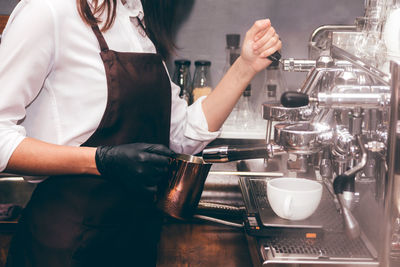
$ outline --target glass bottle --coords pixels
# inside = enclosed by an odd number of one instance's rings
[[[226,37],[226,49],[225,47],[226,55],[226,59],[225,64],[223,70],[223,75],[225,75],[228,70],[240,55],[240,34],[227,34]],[[236,104],[226,120],[225,121],[223,126],[223,130],[228,130],[226,131],[235,130],[236,126],[236,117],[238,113],[238,104]]]
[[[262,89],[262,97],[261,95],[262,102],[277,101],[279,100],[282,93],[287,90],[286,83],[286,82],[279,67],[279,62],[277,61],[273,61],[267,68],[265,72],[264,83]]]
[[[274,61],[269,65],[265,71],[264,76],[264,82],[258,99],[257,106],[257,113],[259,114],[255,119],[259,122],[256,124],[262,127],[266,125],[265,121],[262,117],[262,104],[266,102],[271,102],[280,103],[280,97],[283,92],[287,90],[286,81],[279,67],[279,61]]]
[[[187,101],[188,104],[191,104],[191,92],[192,94],[191,85],[191,79],[190,68],[191,62],[188,60],[184,59],[174,60],[175,65],[175,69],[173,78],[173,82],[179,86],[180,87],[180,91],[179,96]]]
[[[192,89],[193,87],[192,94],[193,102],[195,102],[199,97],[208,95],[212,91],[210,74],[210,70],[211,62],[206,60],[197,60],[199,61],[195,61],[195,70],[193,80]]]
[[[386,47],[385,42],[383,39],[383,28],[386,20],[387,14],[390,9],[391,4],[394,0],[365,0],[365,12],[363,20],[362,28],[358,37],[355,41],[354,47],[356,48],[354,52],[356,56],[357,56],[370,65],[379,68],[383,67],[386,59]]]
[[[225,47],[226,53],[226,59],[223,71],[224,75],[240,55],[240,34],[227,34],[226,37],[226,49]]]
[[[385,59],[386,51],[386,46],[382,38],[382,32],[383,22],[381,19],[373,18],[367,18],[361,33],[360,40],[357,40],[358,44],[357,48],[356,55],[364,60],[371,65],[375,67],[380,67]]]
[[[255,115],[251,108],[250,98],[251,94],[251,85],[248,85],[247,87],[240,98],[237,104],[237,113],[235,119],[235,123],[241,131],[245,131],[252,130],[255,128],[256,124],[254,116]]]

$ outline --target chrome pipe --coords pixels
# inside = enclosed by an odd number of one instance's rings
[[[368,154],[366,150],[365,145],[362,140],[360,135],[358,135],[357,134],[356,139],[361,151],[361,160],[357,165],[350,169],[344,172],[344,175],[351,176],[355,174],[364,168],[367,162],[367,156]]]
[[[311,70],[308,74],[305,81],[304,82],[301,87],[298,91],[299,91],[306,94],[310,94],[315,91],[319,91],[317,86],[324,77],[328,77],[330,74],[334,75],[338,70],[342,70],[343,69],[335,68],[318,68],[316,67]]]
[[[347,206],[346,201],[344,198],[343,194],[337,194],[341,209],[344,222],[345,230],[347,236],[351,239],[355,239],[359,237],[361,233],[360,227],[358,222],[350,210]]]
[[[390,103],[390,93],[338,93],[326,92],[322,92],[318,94],[316,98],[309,97],[310,102],[317,102],[319,107],[340,108],[349,108],[360,107],[368,109],[375,108],[384,107]],[[353,86],[356,88],[358,86]]]
[[[314,30],[310,36],[308,44],[308,54],[309,58],[314,58],[318,57],[320,53],[329,50],[331,45],[331,41],[333,32],[353,32],[357,30],[357,25],[322,25]]]
[[[270,120],[267,120],[266,133],[266,143],[270,143],[273,130],[272,122],[274,121]]]
[[[322,54],[315,62],[315,68],[312,68],[308,74],[305,81],[302,86],[300,90],[300,92],[306,93],[310,93],[312,89],[315,89],[317,84],[326,73],[331,72],[335,72],[337,68],[334,68],[334,61],[332,57],[328,55]]]
[[[313,68],[307,75],[307,76],[301,87],[298,91],[302,92],[303,93],[309,93],[311,89],[315,87],[320,78],[318,78],[322,75],[320,71],[319,71],[315,68]]]
[[[296,71],[297,72],[307,72],[309,71],[316,66],[316,60],[303,59],[299,59],[289,58],[283,60],[283,70],[285,71],[292,72]]]
[[[373,92],[377,89],[385,89],[386,87],[376,87],[352,85],[353,86],[337,86],[332,89],[333,92],[320,92],[313,96],[309,95],[304,91],[300,92],[290,91],[284,92],[281,96],[281,102],[284,107],[289,108],[298,108],[307,106],[311,103],[323,108],[334,108],[338,109],[343,108],[348,108],[352,109],[357,108],[374,109],[387,107],[390,102],[391,95],[385,91]],[[368,90],[368,92],[358,93],[364,90]]]
[[[345,231],[347,235],[350,239],[354,239],[359,237],[361,233],[360,225],[352,213],[350,209],[352,205],[353,200],[354,192],[344,191],[340,190],[343,192],[337,192],[337,196],[341,209],[344,223]],[[363,169],[367,162],[367,152],[364,144],[362,140],[360,135],[356,135],[356,139],[361,151],[361,161],[357,165],[343,173],[340,178],[350,179],[354,175],[359,171]],[[347,197],[344,196],[347,195]]]
[[[358,28],[354,25],[322,25],[314,30],[310,36],[309,41],[314,43],[318,36],[322,35],[324,32],[329,31],[356,31],[357,29]]]
[[[372,76],[377,80],[381,82],[385,85],[390,85],[390,75],[389,75],[370,65],[366,63],[359,58],[344,50],[338,47],[333,45],[331,48],[332,57],[347,60],[368,73]]]

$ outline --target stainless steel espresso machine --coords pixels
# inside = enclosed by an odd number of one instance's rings
[[[283,93],[280,102],[264,103],[262,115],[267,124],[266,141],[263,145],[210,147],[204,150],[203,157],[208,162],[222,162],[248,159],[263,158],[266,171],[273,161],[277,170],[285,176],[303,177],[320,181],[324,186],[324,196],[319,208],[311,220],[295,224],[274,219],[271,214],[262,219],[252,219],[250,213],[248,224],[261,228],[272,228],[264,234],[248,234],[248,242],[254,265],[259,266],[274,264],[299,264],[369,266],[400,266],[400,124],[399,120],[400,74],[400,58],[383,50],[382,28],[387,20],[389,12],[400,6],[390,1],[366,1],[365,16],[356,19],[356,25],[326,25],[318,28],[311,35],[309,45],[309,59],[281,59],[282,70],[307,72],[306,78],[297,91]],[[250,177],[239,180],[244,191],[255,189]],[[244,196],[248,211],[256,197]],[[258,177],[253,180],[265,182],[270,177]],[[262,213],[256,203],[253,211]]]

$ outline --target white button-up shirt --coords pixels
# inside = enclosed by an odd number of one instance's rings
[[[14,10],[4,31],[0,48],[0,171],[4,170],[13,151],[26,136],[32,137],[51,143],[62,145],[78,146],[85,142],[96,130],[104,112],[107,100],[107,85],[104,66],[99,54],[99,44],[91,28],[83,22],[78,13],[75,0],[22,0]],[[170,135],[170,148],[177,152],[193,154],[201,151],[205,145],[217,137],[220,132],[209,132],[206,120],[201,107],[201,99],[188,107],[185,101],[178,97],[180,88],[171,82],[172,96],[172,109]],[[143,11],[139,0],[127,0],[125,5],[118,1],[116,19],[111,29],[103,34],[110,49],[122,52],[156,52],[154,45],[138,28],[136,17],[142,18]]]

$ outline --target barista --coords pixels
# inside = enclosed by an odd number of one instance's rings
[[[176,5],[173,1],[135,0],[87,0],[22,0],[11,14],[0,48],[0,171],[25,175],[39,183],[24,211],[10,248],[7,267],[40,266],[154,266],[156,261],[156,247],[161,225],[161,216],[154,206],[154,192],[159,180],[167,178],[169,160],[176,153],[198,153],[209,142],[218,136],[220,127],[245,88],[252,78],[272,62],[265,58],[281,48],[281,43],[268,19],[256,21],[246,34],[241,55],[209,96],[203,97],[188,107],[185,101],[179,98],[179,87],[171,82],[163,61],[172,48],[170,27]]]

